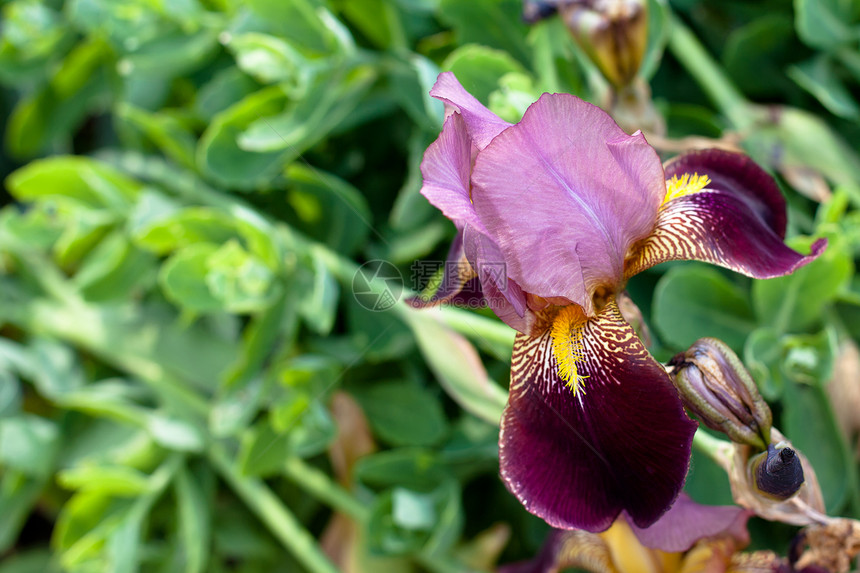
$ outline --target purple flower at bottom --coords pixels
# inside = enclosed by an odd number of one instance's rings
[[[448,114],[440,137],[427,149],[421,168],[424,179],[422,194],[456,224],[459,232],[448,257],[460,271],[445,274],[435,294],[411,301],[417,307],[482,297],[502,320],[518,331],[513,350],[509,401],[501,420],[500,467],[504,483],[528,510],[560,529],[606,530],[623,509],[635,526],[649,527],[670,507],[684,483],[696,424],[686,416],[676,391],[663,367],[653,359],[622,315],[617,302],[629,277],[661,262],[678,259],[707,261],[759,279],[785,275],[816,258],[827,245],[823,239],[814,243],[808,256],[800,255],[783,244],[786,224],[785,201],[773,179],[744,155],[714,149],[679,156],[664,167],[641,133],[627,135],[604,111],[569,94],[543,94],[514,126],[500,119],[469,94],[449,71],[440,75],[430,94],[446,103]],[[480,289],[462,290],[479,282]]]

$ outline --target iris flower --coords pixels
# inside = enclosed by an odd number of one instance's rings
[[[664,166],[640,132],[629,136],[601,109],[568,94],[545,94],[528,108],[520,122],[512,125],[497,117],[464,89],[451,72],[441,73],[430,94],[446,104],[447,116],[440,136],[426,151],[421,168],[424,179],[422,194],[456,224],[459,232],[449,255],[452,264],[434,295],[412,300],[418,308],[446,301],[472,303],[479,295],[503,321],[518,331],[513,349],[509,400],[501,420],[500,471],[506,486],[530,511],[558,529],[606,530],[623,509],[639,528],[653,524],[670,506],[684,483],[696,424],[687,417],[665,369],[651,356],[618,307],[627,279],[658,263],[671,260],[702,260],[757,278],[780,277],[813,260],[826,246],[825,240],[816,241],[806,257],[783,244],[786,222],[784,200],[774,180],[744,155],[711,149],[683,155]]]
[[[630,524],[622,514],[607,531],[598,534],[577,530],[569,531],[555,530],[550,533],[539,555],[530,561],[504,566],[499,569],[500,573],[558,573],[573,567],[597,573],[792,573],[796,570],[789,561],[770,551],[740,552],[750,543],[746,523],[752,513],[733,506],[706,506],[698,504],[682,494],[670,510],[650,528],[641,530]],[[801,569],[798,573],[824,573],[824,568],[814,566]]]

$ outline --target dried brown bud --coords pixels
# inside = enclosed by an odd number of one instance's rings
[[[770,442],[772,418],[770,409],[760,395],[754,382],[735,353],[724,342],[711,338],[705,338],[697,341],[685,352],[676,356],[669,364],[674,367],[673,373],[675,384],[684,403],[709,428],[725,433],[735,442],[752,446],[760,450],[765,450]]]
[[[610,83],[617,88],[624,87],[631,82],[639,70],[647,45],[648,17],[646,0],[581,0],[577,1],[560,2],[558,8],[565,23],[573,35],[577,43]]]
[[[783,442],[776,445],[768,444],[767,450],[751,458],[748,463],[750,483],[756,492],[771,499],[782,501],[789,499],[797,493],[804,481],[804,474],[800,458],[793,449]]]

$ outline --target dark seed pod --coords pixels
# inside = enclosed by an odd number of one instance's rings
[[[800,458],[792,448],[786,446],[769,444],[767,450],[749,460],[749,469],[752,479],[752,483],[757,492],[769,498],[780,501],[785,501],[797,493],[804,481],[804,476]]]

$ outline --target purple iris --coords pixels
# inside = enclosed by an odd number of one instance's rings
[[[683,259],[707,261],[758,279],[784,275],[816,258],[827,245],[823,238],[812,245],[810,256],[803,256],[783,245],[786,221],[784,200],[774,180],[744,155],[712,149],[679,156],[664,167],[641,133],[627,135],[604,111],[569,94],[545,94],[529,108],[515,126],[498,118],[465,90],[451,72],[442,73],[430,94],[446,103],[448,113],[441,135],[427,150],[421,167],[424,178],[422,194],[456,224],[459,231],[449,257],[469,264],[447,267],[468,270],[445,275],[439,289],[430,298],[414,299],[415,307],[468,299],[464,286],[480,284],[472,296],[482,296],[497,315],[517,331],[512,357],[510,397],[501,421],[500,464],[502,480],[527,509],[557,528],[599,531],[608,528],[622,509],[639,528],[651,525],[669,508],[683,486],[696,424],[687,417],[665,369],[653,359],[622,315],[617,302],[629,277],[662,261]]]

